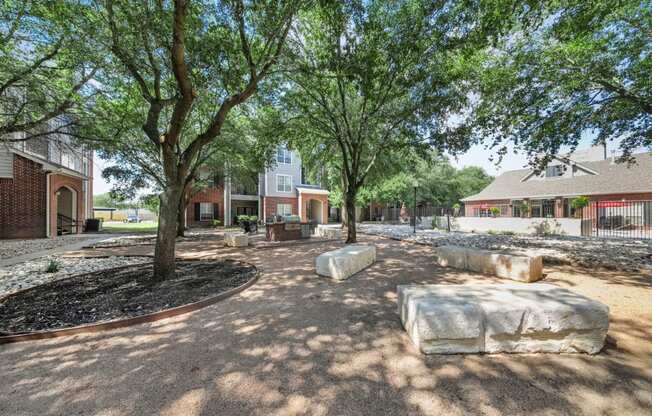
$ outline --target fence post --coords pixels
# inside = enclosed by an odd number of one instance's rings
[[[451,230],[450,223],[450,212],[447,208],[446,212],[447,214],[447,231],[449,234]]]

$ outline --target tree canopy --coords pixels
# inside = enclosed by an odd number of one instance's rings
[[[479,136],[500,147],[503,155],[506,143],[510,141],[526,152],[532,160],[542,166],[564,145],[575,149],[583,134],[592,133],[596,144],[619,140],[624,159],[640,146],[652,147],[652,2],[635,0],[611,1],[604,0],[590,1],[573,0],[552,2],[537,6],[531,14],[520,19],[520,24],[487,54],[485,65],[478,70],[479,100],[475,113]]]
[[[79,32],[66,22],[66,5],[61,2],[52,2],[3,0],[0,4],[0,141],[19,141],[56,132],[65,134],[75,123],[75,116],[84,112],[83,106],[93,89],[89,84],[101,61],[87,43],[83,42]],[[52,121],[65,114],[67,120],[56,123]]]

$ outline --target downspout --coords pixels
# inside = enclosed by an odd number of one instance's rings
[[[51,221],[50,216],[50,197],[51,199],[50,190],[50,178],[51,172],[47,172],[46,175],[46,236],[48,239],[51,235],[50,224]]]

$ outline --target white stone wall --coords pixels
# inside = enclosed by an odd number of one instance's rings
[[[581,220],[570,218],[541,218],[487,217],[450,217],[451,226],[451,230],[469,232],[481,232],[496,231],[501,232],[505,231],[521,234],[541,234],[545,233],[575,236],[581,236]],[[446,217],[438,217],[443,229],[446,227]]]

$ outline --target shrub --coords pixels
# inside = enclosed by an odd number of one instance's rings
[[[496,217],[500,215],[500,208],[496,207],[492,207],[490,208],[489,209],[490,214],[491,213],[493,217]]]
[[[213,219],[212,222],[212,226],[215,227],[219,227],[221,225],[221,221],[217,219]]]
[[[61,268],[61,264],[58,260],[50,259],[45,270],[46,273],[54,273],[58,272]]]
[[[581,209],[587,206],[589,203],[588,197],[584,196],[574,198],[571,202],[572,209],[573,208],[577,210],[577,209]]]

